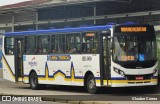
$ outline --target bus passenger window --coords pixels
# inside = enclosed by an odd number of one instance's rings
[[[5,41],[5,53],[8,54],[14,54],[14,38],[6,38]]]
[[[98,40],[97,42],[98,38],[98,37],[96,33],[94,32],[90,32],[92,33],[85,33],[83,34],[82,43],[82,52],[85,53],[97,53],[98,49],[97,51],[98,47]]]
[[[25,45],[26,43],[26,48],[25,53],[28,54],[35,54],[37,50],[36,49],[36,37],[34,36],[28,36],[25,38],[26,42]]]
[[[59,36],[58,45],[58,53],[65,53],[65,49],[66,51],[65,46],[65,35],[61,34],[62,35],[57,35]]]
[[[56,35],[52,35],[51,38],[51,53],[57,53],[58,47],[58,36]]]
[[[76,53],[76,48],[72,48],[69,52],[70,53]]]
[[[67,34],[66,41],[67,41],[66,48],[67,53],[72,53],[72,49],[75,48],[74,45],[74,34]]]
[[[70,34],[67,34],[67,52],[72,54],[73,53],[81,53],[81,34],[79,33],[74,33]]]
[[[77,33],[75,35],[74,33],[75,43],[74,41],[75,45],[74,43],[76,50],[75,54],[76,53],[81,53],[81,34]]]
[[[53,49],[52,48],[51,53],[56,53],[56,51],[57,50]]]
[[[50,47],[50,36],[48,35],[41,35],[43,36],[38,36],[38,54],[44,54],[49,53]]]

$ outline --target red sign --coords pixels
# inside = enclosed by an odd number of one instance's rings
[[[140,76],[136,77],[136,80],[143,80],[144,79],[143,76]]]

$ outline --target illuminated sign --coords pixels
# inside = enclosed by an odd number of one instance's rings
[[[139,61],[144,61],[144,54],[139,54]]]
[[[146,27],[121,27],[121,32],[146,32],[147,31]]]
[[[89,37],[94,36],[94,33],[88,33],[85,35]]]
[[[52,61],[69,61],[71,59],[70,55],[48,55],[47,60]]]
[[[121,56],[121,60],[126,61],[134,61],[135,59],[135,57],[133,56]]]

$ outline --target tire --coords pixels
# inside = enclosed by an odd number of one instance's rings
[[[30,88],[33,90],[38,90],[40,87],[38,83],[38,78],[36,73],[34,72],[32,72],[29,79],[30,84]]]
[[[97,88],[95,79],[93,75],[89,75],[87,79],[87,90],[90,94],[94,94],[97,93]]]

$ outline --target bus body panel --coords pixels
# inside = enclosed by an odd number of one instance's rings
[[[91,71],[96,79],[97,83],[97,86],[100,86],[100,80],[99,82],[100,77],[99,66],[100,68],[99,59],[99,54],[84,54],[80,55],[68,54],[52,54],[48,55],[24,55],[23,58],[24,74],[25,78],[24,79],[24,83],[29,83],[29,74],[31,70],[35,70],[38,76],[39,83],[42,84],[49,84],[66,85],[70,85],[83,86],[84,84],[84,77],[87,71]]]
[[[115,72],[114,69],[111,70],[111,78],[110,82],[112,87],[125,87],[129,86],[127,87],[132,86],[142,86],[157,85],[158,81],[157,82],[158,70],[154,75],[153,73],[156,68],[157,68],[158,64],[158,61],[153,67],[140,69],[132,69],[124,68],[119,65],[115,63],[112,63],[113,67],[111,68],[114,68],[114,67],[124,72],[125,76],[123,76]],[[129,76],[133,78],[136,77],[144,77],[144,79],[129,79]],[[148,78],[145,79],[146,75]]]
[[[3,55],[2,59],[3,67],[3,78],[9,80],[13,82],[15,82],[15,66],[14,63],[15,65],[15,60],[14,55],[5,55],[7,56]]]

